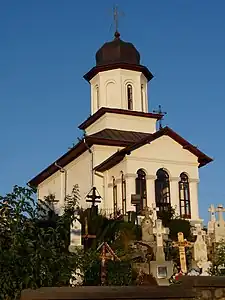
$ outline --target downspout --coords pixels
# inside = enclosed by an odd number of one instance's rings
[[[65,174],[64,181],[64,192],[62,198],[65,198],[60,200],[62,200],[62,203],[63,205],[67,195],[67,170],[59,165],[56,161],[55,163],[55,166],[59,168],[60,172]],[[61,179],[61,191],[62,189],[63,182]]]

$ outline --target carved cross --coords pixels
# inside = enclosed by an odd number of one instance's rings
[[[215,208],[213,204],[211,204],[210,208],[208,210],[210,213],[210,220],[214,222],[216,221],[216,219],[215,212],[216,212]]]
[[[198,237],[197,238],[197,240],[199,236],[199,239],[205,240],[203,238],[206,234],[207,233],[203,230],[202,229],[201,225],[199,224],[195,224],[195,230],[193,231],[193,235]]]
[[[187,273],[187,269],[186,256],[185,249],[186,247],[190,247],[193,245],[185,239],[184,240],[184,236],[182,232],[179,232],[178,235],[178,242],[173,242],[173,247],[177,247],[179,248],[180,264],[181,270],[184,274]]]
[[[150,210],[152,211],[152,219],[154,224],[157,219],[157,213],[159,210],[158,206],[157,208],[156,205],[157,204],[153,203],[152,202]]]
[[[217,214],[218,212],[218,220],[220,223],[224,222],[223,216],[223,212],[225,212],[225,207],[224,209],[222,204],[218,205],[218,207],[216,209]]]
[[[156,219],[156,226],[157,227],[153,228],[153,232],[156,237],[157,247],[163,247],[163,237],[164,235],[168,235],[169,234],[169,230],[168,228],[164,228],[162,224],[162,220],[158,219],[157,221]]]

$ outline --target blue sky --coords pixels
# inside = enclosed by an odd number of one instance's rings
[[[0,176],[0,195],[9,192],[15,184],[22,185],[68,150],[81,134],[76,127],[90,115],[90,94],[89,85],[82,77],[94,64],[94,56],[97,49],[106,41],[112,39],[113,31],[110,27],[112,20],[112,9],[114,2],[110,0],[81,1],[69,0],[19,0],[0,0],[0,134],[1,143],[0,152],[1,171]],[[216,160],[200,170],[200,182],[199,195],[201,216],[207,220],[209,203],[225,203],[224,179],[225,153],[225,42],[225,0],[191,0],[146,0],[132,1],[118,0],[117,4],[125,14],[120,23],[121,38],[135,44],[141,54],[142,64],[147,65],[154,75],[149,88],[149,100],[150,110],[155,109],[160,103],[168,113],[164,122],[207,154]]]

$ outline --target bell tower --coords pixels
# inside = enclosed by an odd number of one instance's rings
[[[106,42],[96,53],[96,66],[92,68],[89,72],[84,75],[84,78],[91,84],[91,113],[92,115],[98,111],[102,107],[136,111],[147,113],[148,111],[147,87],[148,83],[153,77],[150,71],[144,66],[140,65],[140,54],[133,44],[122,40],[121,41],[120,34],[117,30],[114,35],[114,39],[110,42]]]

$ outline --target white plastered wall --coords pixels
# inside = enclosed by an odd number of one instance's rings
[[[199,220],[198,201],[198,186],[199,178],[197,157],[181,146],[168,136],[163,136],[149,144],[147,144],[134,151],[121,162],[121,163],[109,170],[107,175],[109,187],[113,177],[120,178],[120,172],[123,171],[125,175],[127,183],[127,209],[134,210],[130,203],[131,199],[131,194],[135,194],[135,183],[136,173],[138,169],[142,169],[146,172],[147,184],[147,201],[149,205],[155,201],[155,185],[156,173],[158,169],[163,168],[168,172],[170,179],[170,188],[171,202],[172,206],[176,207],[176,212],[180,214],[179,205],[179,189],[178,184],[180,179],[180,175],[183,171],[188,175],[190,184],[190,190],[191,208],[192,220]],[[113,188],[108,188],[108,199],[112,199],[112,189]]]
[[[54,203],[56,211],[62,213],[62,207],[64,206],[65,192],[65,183],[66,185],[66,194],[70,195],[74,186],[74,185],[78,184],[79,187],[81,200],[80,201],[80,206],[87,207],[88,205],[86,202],[86,196],[91,189],[92,177],[91,173],[92,165],[92,155],[87,151],[63,168],[66,171],[62,172],[58,171],[51,176],[47,179],[42,182],[38,187],[38,198],[44,200],[44,197],[50,194],[55,194],[55,198],[58,202]],[[93,165],[94,167],[98,165],[109,157],[114,153],[122,147],[105,146],[99,145],[94,145],[91,149],[93,153]],[[94,174],[94,186],[96,186],[100,194],[104,198],[105,192],[104,188],[105,186],[104,182],[104,178],[99,174]],[[99,207],[105,207],[104,200]]]
[[[148,133],[154,133],[156,130],[156,119],[152,118],[134,116],[130,115],[117,114],[113,113],[106,113],[102,116],[96,121],[88,127],[85,130],[86,134],[89,135],[93,134],[107,128],[110,129],[115,129],[119,130],[132,131]]]
[[[147,80],[144,75],[140,72],[128,70],[120,69],[111,70],[98,73],[90,82],[91,86],[91,113],[93,114],[102,107],[106,107],[124,109],[128,109],[127,92],[127,85],[131,84],[133,91],[133,111],[139,111],[148,112],[147,85]],[[98,88],[98,93],[96,92]]]

